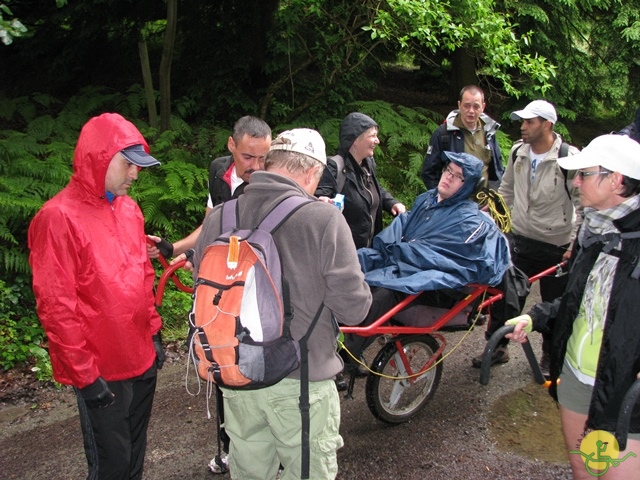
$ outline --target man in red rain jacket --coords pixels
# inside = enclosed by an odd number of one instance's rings
[[[146,434],[154,396],[157,373],[164,359],[160,337],[161,320],[154,307],[153,294],[154,271],[147,255],[143,216],[138,206],[126,193],[141,168],[160,164],[149,153],[149,146],[135,126],[118,114],[106,113],[89,120],[82,129],[73,157],[73,174],[67,186],[44,205],[32,221],[29,230],[30,261],[38,314],[47,336],[54,378],[62,384],[72,385],[76,391],[90,479],[141,479],[146,447]]]

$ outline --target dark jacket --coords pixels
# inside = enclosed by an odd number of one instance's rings
[[[429,147],[422,166],[421,177],[427,189],[436,188],[440,179],[445,162],[442,153],[445,149],[443,145],[443,129],[440,125],[432,135]],[[492,161],[489,167],[489,180],[494,181],[500,181],[504,171],[501,152],[495,134],[501,125],[486,114],[481,114],[480,119],[484,124],[484,129],[486,142],[491,150],[492,157]],[[453,124],[460,110],[454,110],[449,113],[445,122],[446,128],[449,138],[449,146],[447,150],[456,153],[464,152],[464,136],[462,130]]]
[[[243,193],[247,183],[243,183],[236,188],[233,195],[231,193],[230,170],[233,165],[233,156],[226,156],[215,159],[211,162],[209,172],[209,192],[213,206],[220,204],[238,196]]]
[[[370,181],[363,180],[362,169],[348,152],[352,145],[360,135],[372,127],[377,126],[376,122],[366,115],[359,113],[351,113],[343,121],[340,128],[340,145],[337,153],[345,160],[343,174],[345,178],[344,186],[341,192],[337,191],[336,179],[338,175],[336,162],[329,158],[315,194],[317,197],[322,196],[333,198],[338,193],[344,194],[345,198],[343,214],[350,228],[356,248],[369,247],[374,236],[382,230],[382,215],[383,209],[389,212],[395,204],[400,202],[393,197],[379,184],[376,175],[376,165],[372,156],[363,160],[371,175]],[[367,191],[372,188],[376,189],[380,202],[374,219],[370,214],[371,196]]]
[[[595,384],[591,400],[586,427],[614,432],[619,409],[625,393],[635,380],[640,368],[640,302],[640,281],[630,277],[636,265],[632,260],[640,257],[640,239],[623,239],[621,248],[622,253],[616,269],[597,367]],[[550,370],[552,384],[549,393],[557,400],[557,380],[563,364],[569,338],[572,333],[573,323],[579,312],[588,276],[604,244],[599,242],[585,248],[579,245],[574,249],[567,288],[564,295],[553,303],[536,304],[529,313],[533,321],[533,328],[541,332],[552,331],[554,335],[552,348]],[[640,231],[640,209],[613,222],[621,232]],[[640,405],[636,404],[630,423],[629,433],[640,433]]]

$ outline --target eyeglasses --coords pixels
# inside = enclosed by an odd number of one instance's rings
[[[613,172],[608,171],[588,171],[578,170],[577,173],[581,180],[584,180],[585,177],[587,177],[595,175],[600,175],[602,174],[607,175]]]
[[[452,171],[449,166],[446,166],[444,172],[443,170],[443,175],[448,175],[459,180],[463,183],[464,182],[464,178],[463,176]]]

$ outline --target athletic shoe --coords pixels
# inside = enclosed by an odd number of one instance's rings
[[[209,462],[208,467],[211,472],[215,474],[224,474],[229,471],[228,458],[228,454],[223,452],[220,456],[216,456]]]
[[[338,392],[345,391],[348,389],[348,384],[343,374],[341,373],[340,373],[336,375],[335,381],[336,387]]]

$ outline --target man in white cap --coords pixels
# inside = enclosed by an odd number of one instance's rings
[[[34,290],[38,314],[48,338],[53,375],[56,381],[73,386],[76,393],[90,479],[142,479],[148,427],[155,391],[157,372],[164,360],[160,336],[161,320],[155,309],[153,291],[155,273],[147,255],[142,212],[126,192],[142,168],[160,164],[149,152],[149,148],[138,128],[118,114],[106,113],[89,120],[82,129],[73,156],[73,174],[68,185],[42,207],[31,223],[28,238]]]
[[[590,479],[607,471],[606,479],[640,479],[640,407],[631,405],[626,446],[620,437],[614,437],[624,395],[640,376],[640,266],[637,261],[640,256],[640,144],[625,135],[603,135],[595,139],[580,153],[573,157],[560,158],[559,162],[565,169],[577,171],[573,183],[579,190],[584,210],[584,222],[576,240],[566,292],[552,303],[538,303],[527,313],[508,322],[517,325],[511,339],[523,343],[531,330],[553,333],[550,368],[550,394],[559,404],[564,440],[575,479]],[[590,471],[581,452],[593,453],[596,441],[605,442],[607,462],[592,461]]]
[[[281,133],[272,143],[265,160],[265,170],[252,173],[250,183],[238,200],[238,228],[252,228],[279,203],[291,196],[300,196],[314,200],[295,211],[272,235],[280,254],[283,274],[289,281],[291,307],[295,313],[291,325],[292,337],[298,341],[306,333],[320,305],[324,304],[324,308],[309,338],[309,395],[312,400],[310,410],[310,462],[309,479],[334,479],[337,473],[337,451],[344,443],[339,433],[340,415],[340,402],[333,378],[343,369],[343,363],[337,353],[337,322],[352,325],[358,324],[366,315],[371,303],[371,294],[360,268],[350,229],[339,209],[330,204],[319,201],[313,196],[326,164],[325,144],[319,133],[309,129],[295,129]],[[280,464],[283,468],[282,479],[301,478],[302,425],[300,407],[300,372],[299,368],[275,385],[257,390],[235,390],[224,388],[225,429],[230,438],[229,466],[232,478],[275,478]],[[221,234],[221,205],[214,208],[206,218],[193,257],[196,276],[204,249]]]
[[[582,209],[580,205],[578,192],[571,183],[576,172],[567,172],[558,165],[557,158],[578,153],[578,149],[563,142],[561,136],[553,130],[558,117],[552,104],[543,100],[534,100],[523,109],[511,113],[512,120],[521,120],[521,131],[522,139],[513,145],[499,191],[511,211],[512,229],[508,236],[513,264],[529,277],[559,263],[570,256],[571,245],[582,218]],[[563,294],[566,284],[566,277],[548,276],[540,280],[540,291],[543,301],[550,301]],[[508,341],[504,340],[494,351],[491,364],[508,362],[509,358],[507,347]],[[550,334],[544,333],[540,365],[544,374],[548,373],[548,358],[550,343]],[[492,322],[487,331],[487,337],[503,325],[498,322]],[[473,358],[473,365],[480,368],[482,357]],[[524,308],[524,298],[522,302],[520,308]]]

